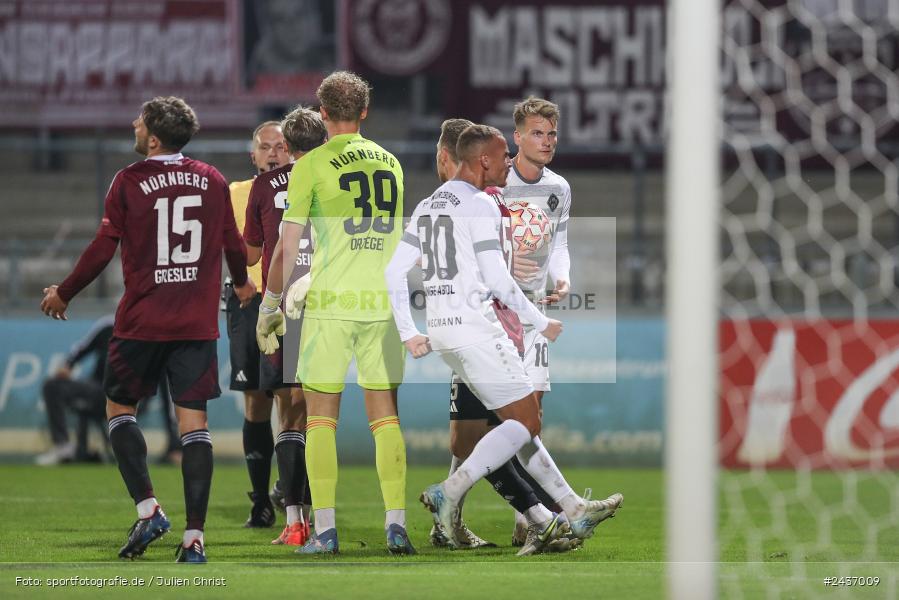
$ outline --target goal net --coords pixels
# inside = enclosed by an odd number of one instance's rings
[[[863,586],[871,597],[896,597],[899,553],[899,348],[899,270],[899,173],[896,162],[899,152],[899,2],[892,0],[727,0],[720,15],[723,33],[720,79],[722,94],[720,221],[718,398],[719,445],[718,504],[718,591],[721,597],[820,597],[830,594],[855,596]]]

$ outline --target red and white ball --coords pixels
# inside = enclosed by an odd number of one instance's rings
[[[511,217],[512,243],[516,254],[523,255],[535,253],[549,244],[553,234],[553,226],[552,222],[543,210],[535,204],[520,202],[516,202],[508,205]]]

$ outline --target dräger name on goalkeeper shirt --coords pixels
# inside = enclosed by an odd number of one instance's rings
[[[305,225],[310,221],[315,234],[316,246],[311,266],[312,280],[306,301],[305,313],[308,318],[329,318],[359,321],[391,320],[392,315],[383,274],[402,234],[403,197],[404,185],[402,168],[395,157],[375,143],[355,133],[335,136],[325,144],[307,153],[294,165],[288,186],[287,208],[283,220]]]

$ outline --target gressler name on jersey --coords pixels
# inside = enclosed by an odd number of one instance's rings
[[[197,280],[198,267],[175,267],[177,268],[156,269],[154,272],[154,279],[156,284],[169,283],[176,283],[193,281]]]
[[[204,190],[208,190],[208,178],[195,173],[180,171],[168,171],[170,172],[157,174],[139,182],[139,187],[146,196],[165,187],[180,185],[181,186],[191,186]]]
[[[373,160],[378,160],[388,165],[392,168],[395,168],[396,164],[395,158],[391,155],[374,150],[362,148],[355,150],[349,150],[343,153],[338,154],[336,158],[331,159],[329,163],[335,170],[339,170],[345,166],[348,166],[357,161],[366,159]]]

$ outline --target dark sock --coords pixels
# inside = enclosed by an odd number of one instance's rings
[[[186,433],[181,436],[182,452],[182,471],[187,522],[186,529],[192,529],[203,530],[207,512],[213,469],[213,453],[210,434],[206,428]]]
[[[140,501],[154,496],[153,488],[147,466],[147,447],[143,436],[134,416],[130,415],[119,415],[109,420],[108,425],[110,442],[117,461],[119,470],[129,492],[136,505]]]
[[[536,481],[527,471],[519,461],[517,456],[508,461],[512,464],[519,475],[528,484],[542,504],[550,510],[556,513],[563,513],[562,508],[552,498]]]
[[[285,498],[285,506],[302,504],[305,497],[306,480],[307,480],[305,461],[305,436],[303,432],[292,430],[284,430],[278,436],[278,441],[275,447],[279,473],[279,477]]]
[[[274,443],[270,421],[256,422],[244,420],[243,429],[243,445],[248,472],[253,492],[260,498],[266,498],[269,490],[271,470],[271,461],[274,450]]]
[[[499,494],[518,512],[523,513],[540,502],[529,484],[523,480],[510,462],[506,463],[501,467],[485,476],[495,490]]]

